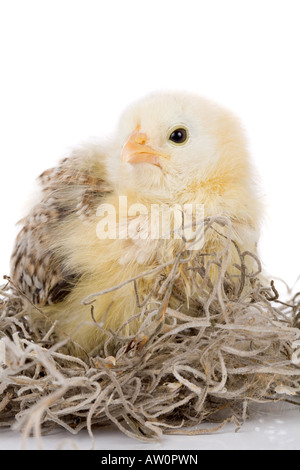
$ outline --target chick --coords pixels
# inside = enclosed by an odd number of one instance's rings
[[[137,211],[125,218],[120,203],[126,201],[127,209],[138,204],[150,213],[153,206],[167,208],[176,203],[181,207],[187,204],[203,204],[205,216],[224,215],[231,220],[233,237],[243,250],[256,251],[263,211],[263,207],[256,189],[256,175],[249,157],[245,136],[236,117],[215,103],[193,94],[177,92],[151,94],[129,106],[122,115],[116,131],[109,141],[102,143],[88,143],[74,150],[54,168],[46,171],[39,178],[41,189],[38,200],[27,216],[21,221],[22,227],[17,238],[11,260],[11,276],[14,283],[52,320],[58,320],[59,330],[69,335],[88,352],[101,343],[106,335],[91,323],[91,309],[81,301],[92,293],[108,289],[138,275],[151,270],[174,255],[176,244],[173,239],[165,239],[158,251],[158,240],[150,236],[135,239],[128,236],[128,226],[134,224],[137,231],[148,222],[148,215]],[[103,321],[103,328],[116,330],[137,311],[136,298],[133,284],[128,285],[96,298],[93,304],[94,316],[97,322]],[[112,226],[112,234],[105,236],[101,216],[110,208],[114,208],[117,232]],[[151,288],[155,278],[154,274],[140,281],[141,292],[146,295]],[[217,239],[205,239],[205,249],[213,249]],[[132,334],[138,326],[133,321],[122,334]]]

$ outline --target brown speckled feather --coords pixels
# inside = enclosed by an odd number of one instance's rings
[[[60,224],[64,224],[68,216],[72,214],[80,218],[84,224],[84,219],[95,216],[96,210],[104,193],[110,192],[110,188],[104,180],[90,175],[76,166],[76,159],[71,157],[62,161],[57,167],[47,170],[40,175],[39,180],[41,188],[40,200],[26,217],[20,221],[22,227],[17,237],[11,259],[11,276],[13,281],[33,303],[41,305],[56,303],[62,301],[79,278],[81,273],[71,271],[65,266],[64,259],[60,259],[56,251],[52,246],[55,239],[55,231]]]

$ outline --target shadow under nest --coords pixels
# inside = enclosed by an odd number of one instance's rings
[[[148,297],[141,304],[136,290],[140,328],[135,336],[122,336],[122,327],[117,332],[106,331],[107,338],[101,349],[95,354],[79,358],[66,353],[64,347],[72,338],[58,342],[54,333],[58,324],[53,323],[48,331],[36,330],[27,313],[28,299],[14,288],[10,280],[0,290],[0,426],[10,426],[23,432],[24,439],[34,432],[37,438],[59,425],[74,435],[86,427],[93,440],[93,428],[114,424],[128,436],[145,441],[157,440],[164,434],[201,434],[218,430],[229,421],[234,421],[238,429],[247,417],[249,403],[282,400],[300,404],[300,292],[286,301],[281,300],[272,280],[267,286],[260,281],[261,266],[256,256],[248,252],[242,252],[231,238],[230,222],[224,217],[205,218],[202,235],[211,230],[218,231],[227,228],[225,248],[219,253],[193,253],[194,263],[190,269],[191,279],[199,290],[198,300],[191,315],[179,307],[175,309],[170,306],[170,295],[180,296],[174,285],[178,271],[189,262],[191,252],[185,240],[166,275],[165,266],[157,267],[157,279]],[[227,272],[229,250],[236,250],[240,261],[235,277]],[[258,272],[249,272],[246,261],[255,258]],[[211,265],[217,268],[217,280],[212,284],[209,275]],[[91,321],[95,321],[91,302]],[[214,422],[214,428],[208,427],[205,423]],[[127,283],[136,283],[137,279],[129,279]],[[90,296],[89,302],[101,293]],[[111,286],[113,291],[121,286]],[[103,327],[95,322],[95,328]]]

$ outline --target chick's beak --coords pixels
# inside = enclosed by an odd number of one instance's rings
[[[165,156],[158,152],[147,144],[148,139],[146,134],[136,130],[131,134],[123,147],[121,155],[122,162],[127,162],[132,164],[139,163],[150,163],[159,167],[161,167],[160,158]]]

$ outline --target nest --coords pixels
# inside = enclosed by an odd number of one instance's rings
[[[250,403],[282,400],[300,404],[300,294],[290,295],[290,300],[281,300],[273,281],[268,286],[261,282],[259,261],[255,255],[241,251],[227,230],[225,248],[219,253],[198,253],[190,270],[192,280],[200,292],[192,316],[181,308],[180,295],[176,290],[177,273],[189,261],[191,254],[184,240],[171,265],[157,268],[158,277],[146,299],[140,300],[137,289],[136,294],[139,313],[127,322],[140,320],[138,333],[129,337],[122,335],[122,327],[117,332],[106,331],[106,340],[97,353],[79,358],[67,353],[66,345],[73,341],[69,336],[59,342],[55,334],[57,324],[53,322],[46,332],[32,324],[28,312],[28,299],[12,285],[10,279],[1,289],[0,320],[0,425],[20,430],[25,438],[33,433],[38,438],[58,425],[74,435],[85,427],[93,440],[93,429],[113,424],[128,436],[147,442],[161,438],[163,434],[199,434],[218,430],[229,421],[234,421],[238,429],[247,417]],[[223,217],[205,219],[204,229],[217,231],[231,224]],[[236,250],[239,259],[234,276],[227,271],[229,250]],[[250,272],[246,264],[250,258],[256,262],[258,269]],[[216,281],[212,283],[209,275],[212,265],[217,272]],[[177,295],[179,302],[177,309],[171,306],[171,295]],[[91,302],[91,320],[96,328],[103,329],[103,325],[95,323]],[[88,302],[104,293],[99,292],[89,297]],[[133,283],[137,287],[137,279],[129,279],[127,283]],[[206,256],[205,270],[202,262]],[[111,290],[117,289],[121,286],[112,286]],[[213,428],[205,423],[215,423]]]

